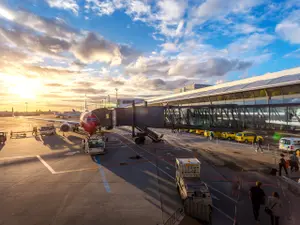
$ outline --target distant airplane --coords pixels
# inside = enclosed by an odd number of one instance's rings
[[[82,113],[73,109],[71,110],[73,111],[66,111],[62,113],[58,112],[56,112],[53,114],[57,117],[55,118],[67,118],[76,117],[80,117],[81,114]]]
[[[90,111],[87,108],[87,104],[86,99],[84,103],[84,108],[80,115],[79,121],[72,121],[66,120],[52,119],[40,118],[30,117],[29,119],[41,120],[54,123],[61,123],[60,130],[63,132],[68,132],[73,130],[73,131],[80,126],[84,129],[87,133],[92,134],[96,131],[100,123],[100,121],[98,121],[96,116]]]

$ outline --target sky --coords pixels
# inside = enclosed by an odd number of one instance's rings
[[[100,103],[109,96],[111,102],[115,102],[117,89],[119,98],[148,98],[173,93],[174,89],[194,83],[208,84],[212,85],[300,66],[300,0],[225,0],[74,0],[0,0],[0,95],[1,99],[0,110],[9,110],[13,107],[18,110],[24,110],[26,101],[29,110],[43,109],[60,110],[81,109],[86,94],[90,107],[99,107]]]

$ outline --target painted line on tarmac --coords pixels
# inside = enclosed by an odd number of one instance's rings
[[[47,165],[47,162],[42,159],[40,155],[36,155],[36,156],[40,161],[52,174],[56,174],[56,173],[53,169],[48,163]]]
[[[99,167],[84,168],[71,170],[55,171],[46,161],[42,159],[40,155],[30,155],[26,156],[18,156],[6,157],[0,158],[0,161],[10,160],[17,159],[34,158],[38,158],[41,163],[54,175],[59,174],[69,173],[76,172],[88,171],[97,170],[98,168]],[[77,152],[75,152],[71,155],[77,154]]]
[[[238,202],[234,199],[220,191],[212,187],[211,185],[207,184],[208,187],[213,190],[217,192],[225,197],[229,199],[235,203],[237,204]]]
[[[211,196],[213,199],[220,200],[220,199],[215,196],[216,195],[211,194]]]
[[[101,175],[104,186],[107,192],[110,193],[111,191],[110,187],[105,175],[105,172],[100,162],[100,157],[94,156],[94,160],[95,159],[99,166],[99,171]]]
[[[175,180],[175,177],[172,176],[163,170],[158,167],[145,157],[143,156],[146,160],[148,160],[150,164],[151,164],[159,170],[165,174],[172,179]],[[216,189],[211,186],[207,184],[207,186],[226,197],[233,201],[233,202],[237,204],[237,201],[232,198],[229,196]],[[226,217],[232,221],[235,221],[233,220],[235,219],[228,215],[218,208],[214,206],[211,206],[218,211]],[[139,153],[136,151],[131,147],[127,144],[123,142],[122,143],[126,145],[131,149],[137,154]],[[120,136],[121,136],[128,140],[132,143],[134,143],[134,142],[126,137],[123,136],[123,135],[116,133],[117,134]],[[143,150],[144,151],[148,152],[148,151],[144,149],[139,146],[136,146],[139,148]],[[151,153],[149,154],[153,155],[158,158],[158,157]],[[174,167],[173,165],[170,166]],[[162,161],[166,162],[163,160],[162,160]],[[214,199],[218,200],[215,198],[214,198]],[[216,197],[215,195],[214,197]]]
[[[216,207],[212,205],[212,208],[216,210],[226,217],[226,218],[230,219],[233,223],[235,221],[234,218],[233,218],[227,214],[223,212],[223,211]]]
[[[58,171],[56,172],[46,161],[42,159],[40,155],[36,155],[36,156],[40,161],[51,173],[55,175],[58,174],[70,173],[75,172],[79,172],[92,170],[96,170],[98,169],[97,167],[91,168],[85,168],[70,170]]]
[[[99,168],[97,167],[93,168],[86,168],[71,170],[67,170],[55,172],[55,174],[62,174],[67,173],[78,172],[87,171],[96,170]]]

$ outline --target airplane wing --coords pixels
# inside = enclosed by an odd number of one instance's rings
[[[40,120],[49,122],[58,123],[66,123],[74,125],[80,125],[79,121],[71,121],[65,120],[53,119],[41,118],[31,117],[27,117],[27,119]]]

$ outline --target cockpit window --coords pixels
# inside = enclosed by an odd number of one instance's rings
[[[97,121],[96,118],[88,117],[87,120],[89,122],[93,122]]]

